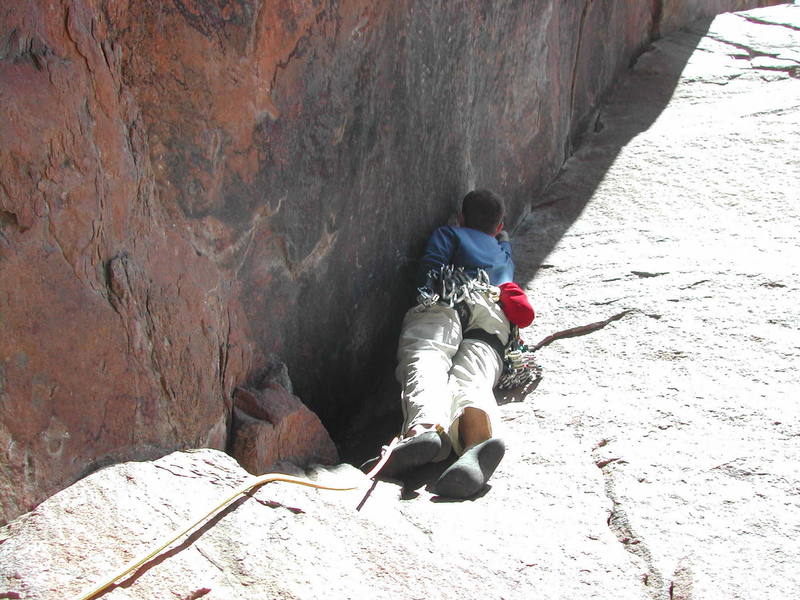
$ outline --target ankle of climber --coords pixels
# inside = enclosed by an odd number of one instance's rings
[[[482,410],[468,406],[464,410],[459,420],[458,430],[459,440],[463,449],[466,450],[492,437],[492,428],[487,414]]]

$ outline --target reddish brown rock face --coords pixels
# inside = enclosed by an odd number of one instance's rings
[[[0,407],[0,512],[6,517],[18,514],[101,462],[151,455],[182,446],[225,446],[233,387],[257,375],[271,352],[288,362],[299,395],[336,431],[366,404],[358,388],[392,359],[397,327],[411,291],[408,276],[426,235],[453,211],[463,193],[476,186],[495,188],[509,200],[509,225],[519,220],[530,200],[557,171],[598,98],[658,26],[649,3],[567,3],[545,0],[477,6],[467,2],[270,2],[246,1],[45,0],[34,3],[6,3],[0,10]],[[696,3],[663,3],[663,15],[696,15]]]
[[[234,396],[234,420],[231,436],[232,454],[249,473],[257,475],[280,469],[283,463],[290,463],[301,468],[311,464],[321,464],[332,465],[339,461],[336,448],[318,417],[297,398],[276,383],[271,383],[259,390],[236,389]]]
[[[3,35],[0,71],[4,117],[0,124],[2,183],[0,194],[0,328],[0,386],[2,414],[0,425],[2,514],[17,514],[100,463],[121,458],[153,455],[173,447],[207,445],[224,449],[232,384],[244,377],[249,351],[241,329],[244,319],[236,301],[235,283],[214,261],[193,249],[179,213],[158,200],[142,112],[122,80],[122,49],[108,34],[110,13],[87,3],[71,3],[68,10],[55,3],[26,3],[0,12]]]

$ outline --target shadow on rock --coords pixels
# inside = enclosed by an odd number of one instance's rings
[[[593,125],[576,144],[577,151],[566,161],[559,174],[538,200],[533,201],[530,215],[515,230],[515,250],[516,278],[522,284],[529,283],[563,236],[580,216],[622,149],[636,136],[650,127],[664,110],[671,98],[684,68],[711,24],[712,18],[693,23],[691,29],[669,35],[670,53],[654,45],[641,55],[629,71],[614,87],[596,114]],[[570,177],[569,172],[579,172],[581,177]]]
[[[593,118],[594,126],[576,142],[576,151],[565,163],[559,175],[532,206],[530,215],[515,230],[515,249],[516,279],[523,287],[532,280],[547,257],[581,214],[620,152],[631,140],[651,126],[667,106],[685,65],[713,20],[709,19],[694,23],[691,29],[670,36],[671,51],[667,53],[654,46],[641,55],[629,71],[612,90]],[[337,441],[342,460],[354,464],[360,464],[369,458],[399,430],[402,420],[399,408],[399,389],[388,368],[381,370],[374,384],[375,401],[366,403],[367,408],[356,418],[343,438]],[[498,405],[521,402],[535,390],[540,381],[536,380],[524,388],[495,392]],[[581,177],[565,176],[572,171],[580,171]],[[386,413],[386,406],[396,406],[396,410]]]

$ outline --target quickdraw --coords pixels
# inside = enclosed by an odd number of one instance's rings
[[[436,304],[442,304],[455,308],[461,305],[474,294],[481,294],[496,302],[499,298],[499,292],[497,288],[491,285],[488,274],[482,269],[477,269],[474,274],[466,272],[464,268],[448,265],[428,272],[426,285],[418,289],[417,303],[416,310],[421,311]]]
[[[495,388],[501,390],[510,390],[525,387],[542,378],[541,367],[535,362],[534,349],[528,347],[521,339],[518,326],[513,326],[509,342],[505,348],[504,365],[504,370]]]

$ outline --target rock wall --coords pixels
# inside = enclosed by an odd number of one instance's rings
[[[256,379],[274,354],[288,363],[299,394],[335,432],[365,404],[359,386],[392,355],[398,321],[409,296],[408,274],[427,234],[453,211],[460,197],[473,186],[492,187],[508,198],[512,226],[524,214],[531,198],[552,179],[611,81],[659,30],[708,12],[775,2],[566,2],[547,0],[508,3],[323,1],[105,0],[38,1],[0,6],[0,400],[0,519],[19,514],[96,466],[109,461],[145,457],[186,446],[226,447],[234,386]]]
[[[780,600],[800,597],[800,406],[797,402],[800,313],[800,213],[795,184],[800,143],[800,4],[723,16],[662,38],[647,51],[604,101],[598,117],[603,129],[587,136],[516,233],[518,278],[540,310],[536,324],[522,333],[531,344],[541,341],[537,357],[545,376],[534,390],[498,394],[506,455],[487,486],[477,497],[461,502],[434,497],[430,489],[450,461],[408,471],[400,481],[371,481],[351,465],[311,469],[306,475],[323,484],[355,487],[349,491],[328,491],[274,482],[234,501],[100,596],[104,599],[399,598],[451,599]],[[152,462],[126,462],[100,469],[0,529],[0,598],[62,599],[85,593],[231,494],[249,476],[233,458],[214,449],[170,453]],[[289,397],[285,371],[276,367],[261,390],[236,390],[234,408],[260,420],[241,419],[260,442],[239,458],[242,465],[268,449],[275,438],[298,440],[293,426],[303,407]]]

